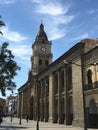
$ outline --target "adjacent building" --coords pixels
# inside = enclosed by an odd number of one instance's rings
[[[39,31],[32,46],[31,68],[28,74],[28,79],[26,83],[18,89],[18,117],[26,118],[24,117],[29,114],[30,119],[36,120],[38,119],[41,121],[57,123],[82,127],[84,126],[84,117],[86,120],[85,119],[87,126],[88,127],[98,127],[97,121],[98,117],[98,39],[92,39],[90,38],[84,39],[77,43],[75,45],[53,62],[52,61],[52,56],[51,48],[52,44],[51,41],[49,41],[45,31],[44,30],[44,26],[42,23],[39,28]]]
[[[6,104],[6,100],[2,98],[0,98],[0,116],[5,116],[7,111]]]
[[[12,115],[17,114],[17,96],[16,96],[11,95],[7,97],[6,102],[6,107],[8,108],[7,115],[11,115],[12,113]]]

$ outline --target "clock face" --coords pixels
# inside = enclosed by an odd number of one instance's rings
[[[47,48],[46,47],[42,47],[41,50],[42,52],[46,52],[47,50]]]

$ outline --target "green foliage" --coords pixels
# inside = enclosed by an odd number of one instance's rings
[[[14,57],[11,51],[12,50],[9,50],[7,49],[8,45],[8,43],[4,42],[0,47],[0,90],[2,94],[2,96],[5,96],[6,95],[6,91],[7,89],[13,91],[14,88],[16,88],[16,86],[15,82],[13,82],[14,77],[17,75],[17,70],[20,70],[20,66],[19,68],[17,64],[14,60]]]
[[[0,21],[0,27],[5,26],[5,23],[1,20]],[[3,35],[2,31],[0,31],[0,34]],[[1,19],[1,15],[0,18]]]

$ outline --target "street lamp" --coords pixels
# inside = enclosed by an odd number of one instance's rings
[[[87,126],[86,115],[86,111],[85,106],[86,106],[85,102],[84,89],[84,85],[83,72],[83,65],[78,64],[65,60],[63,60],[63,63],[67,65],[72,64],[77,65],[75,66],[80,66],[82,71],[82,91],[83,99],[83,103],[84,117],[84,130],[87,130]]]
[[[11,123],[12,121],[12,104],[11,106]]]
[[[11,107],[10,111],[11,119],[10,121],[12,122],[13,114],[13,97],[14,99],[13,95],[13,91],[12,90],[12,94],[10,98],[11,98],[11,104],[10,109]]]

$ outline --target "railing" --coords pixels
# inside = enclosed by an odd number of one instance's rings
[[[90,84],[84,85],[84,91],[91,90],[98,88],[98,81],[97,81],[92,84]]]

